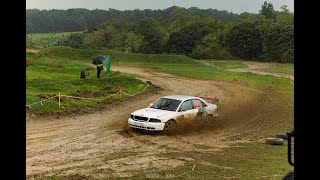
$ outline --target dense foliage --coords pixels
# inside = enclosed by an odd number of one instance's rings
[[[106,10],[98,9],[91,10],[78,8],[74,9],[62,10],[55,9],[49,10],[27,9],[26,12],[26,27],[27,33],[41,33],[60,32],[64,32],[83,31],[91,27],[95,27],[103,23],[112,19],[123,19],[130,22],[134,22],[139,21],[145,17],[149,17],[154,19],[157,21],[165,21],[170,18],[172,12],[180,8],[178,7],[174,6],[163,10],[152,10],[148,9],[142,10],[134,9],[136,10],[126,10],[122,11],[114,9],[110,9]],[[222,20],[231,21],[237,19],[238,15],[231,12],[225,11],[220,11],[216,9],[207,9],[205,10],[192,7],[188,9],[192,15],[197,16],[211,16]]]
[[[286,6],[281,7],[282,11],[275,11],[272,4],[264,2],[258,14],[249,13],[245,12],[239,15],[231,13],[209,9],[205,10],[194,8],[171,7],[163,10],[145,10],[121,11],[110,9],[108,11],[79,9],[41,11],[35,9],[31,10],[27,10],[27,31],[32,32],[65,31],[76,31],[87,29],[82,33],[71,34],[64,41],[60,41],[55,45],[60,45],[69,46],[74,48],[111,49],[125,52],[129,52],[149,54],[159,54],[163,53],[187,55],[194,58],[203,59],[236,59],[238,58],[252,60],[283,62],[286,63],[293,63],[294,59],[294,14],[288,11]]]

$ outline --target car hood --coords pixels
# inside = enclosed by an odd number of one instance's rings
[[[153,118],[160,118],[160,117],[176,113],[174,111],[170,111],[158,109],[150,108],[143,108],[145,109],[138,110],[132,113],[134,115],[146,117]]]

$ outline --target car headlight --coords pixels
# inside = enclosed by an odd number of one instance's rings
[[[153,118],[151,118],[150,117],[149,122],[161,122],[161,120]]]
[[[131,114],[130,118],[131,116],[131,119],[134,119],[134,115]]]

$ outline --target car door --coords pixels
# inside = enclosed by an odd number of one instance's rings
[[[194,119],[197,114],[198,111],[199,110],[194,108],[192,100],[187,100],[183,102],[178,111],[179,117],[180,117],[184,119]]]
[[[196,109],[196,116],[199,117],[203,117],[201,116],[205,115],[206,110],[205,106],[206,108],[206,104],[202,101],[198,99],[192,99],[192,104],[193,102],[194,109]]]

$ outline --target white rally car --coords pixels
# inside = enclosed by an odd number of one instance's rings
[[[196,117],[205,117],[208,119],[213,119],[218,116],[217,109],[217,105],[213,104],[207,102],[201,98],[192,96],[176,95],[166,96],[162,97],[146,108],[138,110],[133,112],[128,120],[128,125],[135,129],[141,129],[151,131],[162,131],[168,134],[172,133],[181,119],[187,118],[189,119],[193,119]]]

